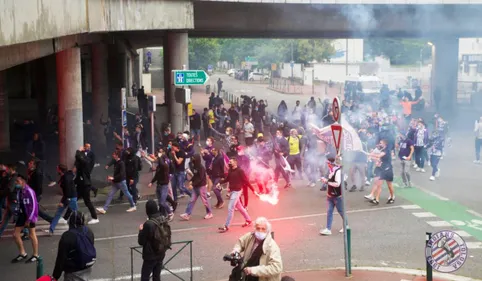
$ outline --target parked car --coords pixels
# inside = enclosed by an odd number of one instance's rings
[[[249,75],[248,80],[251,81],[265,81],[269,80],[269,76],[264,74],[255,72],[251,72]]]
[[[227,71],[227,75],[231,76],[231,77],[235,75],[236,71],[236,69],[230,69]]]

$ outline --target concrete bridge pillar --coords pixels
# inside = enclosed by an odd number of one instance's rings
[[[108,107],[109,99],[108,68],[107,66],[108,54],[106,46],[101,43],[92,45],[92,60],[91,64],[92,70],[92,121],[94,129],[93,136],[97,148],[93,148],[97,151],[105,151],[106,141],[104,134],[104,127],[99,123],[102,118],[105,122],[109,116]]]
[[[443,112],[443,115],[447,117],[456,113],[457,105],[457,89],[458,79],[459,57],[459,42],[458,38],[448,38],[434,41],[433,60],[432,85],[432,104],[437,105],[437,100],[434,94],[438,90],[440,94],[440,98],[438,111]]]
[[[6,71],[0,71],[0,151],[10,151],[10,134],[9,107],[8,94],[6,90],[6,81],[5,77],[6,75]]]
[[[175,97],[175,88],[172,78],[172,70],[183,69],[183,65],[189,70],[188,61],[188,34],[185,32],[167,32],[164,38],[163,44],[164,50],[164,90],[165,102],[168,106],[169,111],[168,114],[168,118],[173,134],[184,130],[185,119],[187,119],[185,106],[176,102]]]
[[[83,145],[84,138],[83,133],[83,123],[82,100],[81,55],[80,48],[77,47],[65,50],[56,54],[56,63],[57,83],[59,118],[59,133],[60,163],[66,165],[69,169],[73,163],[76,150]]]

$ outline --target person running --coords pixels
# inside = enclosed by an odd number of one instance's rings
[[[171,181],[172,189],[174,197],[174,201],[178,202],[178,189],[181,193],[179,197],[184,197],[184,194],[191,196],[191,192],[185,187],[186,175],[185,167],[186,155],[186,151],[182,150],[179,143],[175,142],[172,145],[172,149],[171,153],[174,166],[174,174]]]
[[[59,182],[59,186],[61,187],[63,195],[58,205],[57,210],[51,223],[48,232],[52,236],[62,215],[67,208],[73,211],[77,211],[78,207],[77,202],[77,190],[75,182],[74,183],[75,174],[64,165],[61,164],[57,166],[57,171],[60,176]],[[61,223],[67,223],[66,220]]]
[[[206,170],[201,162],[201,158],[199,154],[196,154],[191,158],[190,167],[188,171],[192,176],[191,181],[193,189],[193,194],[190,201],[187,206],[185,213],[181,214],[180,217],[184,220],[189,220],[191,216],[193,209],[198,198],[200,197],[206,209],[206,214],[203,219],[211,219],[213,216],[211,209],[210,203],[207,197],[207,177]]]
[[[252,221],[248,213],[240,201],[240,196],[242,191],[243,185],[248,185],[252,190],[254,189],[251,185],[243,170],[238,167],[237,159],[231,158],[229,161],[229,171],[227,177],[216,186],[216,188],[219,188],[221,184],[229,183],[230,196],[230,200],[228,206],[228,213],[225,225],[219,228],[219,232],[223,233],[228,231],[232,220],[235,208],[239,211],[244,218],[246,222],[241,227],[246,227],[251,225]]]
[[[410,138],[401,136],[402,138],[401,142],[399,144],[399,151],[398,155],[401,162],[402,171],[401,173],[403,182],[406,187],[410,187],[412,186],[411,182],[410,169],[410,165],[413,154],[415,149],[412,141]]]
[[[113,160],[115,161],[114,168],[114,176],[108,176],[108,180],[112,182],[111,190],[108,195],[105,203],[103,208],[97,208],[96,210],[101,214],[105,214],[115,194],[120,190],[127,196],[129,202],[131,207],[126,212],[133,212],[137,210],[136,206],[131,195],[128,190],[126,183],[126,170],[124,162],[120,159],[120,153],[116,151],[112,155]]]
[[[14,192],[17,199],[18,205],[16,209],[17,217],[14,233],[15,242],[20,253],[17,257],[12,260],[12,263],[17,263],[27,258],[26,263],[33,263],[39,261],[38,245],[38,241],[36,233],[36,223],[38,219],[38,205],[35,193],[26,183],[26,179],[21,176],[17,176],[15,180]],[[25,250],[21,236],[21,233],[26,226],[29,230],[29,235],[32,245],[33,255],[27,260],[28,255]]]
[[[434,132],[433,141],[432,139],[432,144],[429,149],[430,151],[430,159],[432,170],[432,174],[430,178],[428,178],[432,181],[434,181],[436,177],[439,177],[440,175],[439,163],[441,158],[443,154],[444,142],[444,137],[439,134]]]
[[[213,191],[216,197],[217,201],[215,208],[221,209],[224,205],[224,201],[221,194],[221,189],[216,187],[222,180],[225,176],[225,163],[224,156],[217,148],[213,147],[211,150],[211,152],[214,157],[211,162],[210,171],[210,176],[214,187]]]
[[[344,219],[344,213],[342,203],[343,197],[342,199],[341,180],[342,182],[340,166],[336,163],[335,158],[329,158],[327,162],[329,173],[328,178],[322,178],[322,182],[328,185],[327,198],[328,207],[327,214],[327,223],[326,228],[320,231],[320,234],[326,236],[332,234],[331,230],[332,226],[334,210],[335,206],[343,221]],[[344,229],[343,228],[339,231],[342,233]]]
[[[274,173],[274,182],[278,184],[279,175],[281,174],[285,181],[285,185],[284,188],[288,188],[292,186],[291,185],[290,172],[286,170],[286,165],[289,165],[286,158],[289,153],[289,145],[287,140],[283,137],[283,133],[281,129],[276,130],[276,137],[274,143],[275,168]]]
[[[370,156],[378,161],[375,170],[375,182],[374,189],[370,195],[364,197],[369,199],[372,204],[377,205],[379,204],[379,200],[382,189],[383,181],[386,181],[390,194],[388,199],[387,204],[392,204],[395,202],[395,198],[393,186],[393,170],[392,163],[391,154],[388,150],[387,141],[383,139],[379,144],[379,153],[371,152]]]
[[[137,202],[140,198],[139,193],[137,188],[137,184],[139,181],[139,173],[142,169],[142,161],[140,157],[136,155],[136,152],[134,148],[131,147],[126,150],[125,166],[126,170],[126,182],[128,186],[128,189],[132,196],[134,202],[136,206]]]
[[[155,161],[157,165],[155,174],[148,186],[150,189],[154,183],[157,183],[156,194],[158,201],[160,212],[160,214],[166,217],[171,222],[174,216],[173,212],[167,203],[167,198],[169,198],[169,180],[170,176],[169,171],[168,157],[164,154],[164,149],[160,148],[158,152],[157,158]],[[173,200],[173,209],[178,206]]]
[[[428,131],[425,127],[425,125],[423,121],[418,121],[417,130],[414,137],[415,137],[414,142],[415,151],[416,171],[419,172],[425,172],[424,165],[426,159],[425,157],[426,151],[426,147],[428,144]]]

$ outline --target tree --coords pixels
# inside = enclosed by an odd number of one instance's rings
[[[364,41],[365,56],[366,55],[374,57],[377,56],[383,56],[388,58],[393,65],[406,65],[415,64],[420,61],[420,52],[422,52],[422,59],[429,59],[431,56],[431,48],[427,44],[427,40],[413,39],[395,39],[387,38],[382,39],[376,38],[378,39],[368,39]]]
[[[307,40],[305,39],[295,41],[297,44],[297,56],[295,61],[301,63],[305,63],[303,64],[309,63],[315,60],[319,62],[327,61],[335,53],[335,49],[332,45],[332,40],[317,39],[311,39]]]
[[[208,65],[215,65],[219,61],[221,52],[221,47],[217,39],[207,38],[189,38],[189,69],[207,69]]]

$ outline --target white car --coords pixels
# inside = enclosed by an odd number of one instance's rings
[[[231,76],[231,77],[235,75],[236,71],[236,69],[230,69],[227,71],[227,75]]]
[[[248,80],[251,81],[263,81],[269,80],[269,76],[261,73],[251,72],[249,75]]]

